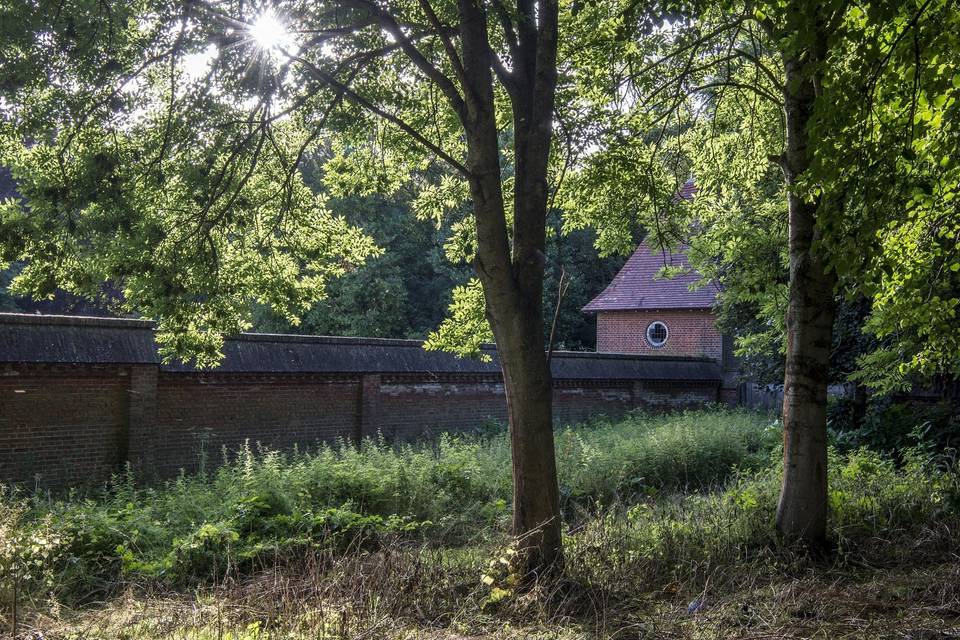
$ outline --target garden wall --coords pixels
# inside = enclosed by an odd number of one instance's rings
[[[162,364],[158,359],[151,323],[136,320],[0,314],[0,482],[52,487],[100,482],[129,463],[146,474],[164,477],[220,460],[222,449],[235,450],[247,442],[274,449],[312,446],[322,441],[355,440],[380,433],[391,439],[412,439],[449,431],[469,431],[492,421],[506,421],[504,391],[495,349],[488,348],[489,363],[423,350],[419,341],[247,334],[226,341],[224,362],[215,370],[199,371],[185,364]],[[555,419],[560,423],[574,423],[598,414],[617,415],[633,408],[671,409],[717,402],[721,377],[720,365],[708,359],[566,352],[553,353]]]

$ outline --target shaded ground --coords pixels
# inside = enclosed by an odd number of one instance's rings
[[[895,638],[913,640],[960,638],[960,558],[952,557],[939,566],[885,570],[867,568],[839,571],[826,569],[800,577],[758,583],[735,592],[714,595],[709,588],[693,600],[680,586],[669,586],[633,603],[609,603],[606,608],[592,593],[578,615],[561,614],[540,596],[530,595],[527,603],[515,603],[535,624],[517,624],[515,612],[478,612],[465,602],[464,609],[432,621],[427,610],[420,619],[396,619],[368,607],[363,620],[352,617],[351,603],[317,602],[302,577],[294,581],[280,573],[263,574],[245,583],[191,594],[137,595],[131,592],[113,601],[78,611],[61,610],[28,622],[20,632],[23,638],[198,639],[390,638],[415,640],[501,640],[527,638],[566,640],[597,638],[626,639],[660,638],[719,639],[813,638],[850,639]]]
[[[773,522],[780,485],[779,461],[764,443],[778,432],[741,414],[690,414],[565,430],[558,435],[561,484],[567,489],[564,580],[539,583],[517,592],[516,542],[507,535],[509,456],[504,437],[448,441],[437,450],[388,447],[382,444],[290,457],[251,454],[209,476],[186,477],[159,487],[141,487],[127,477],[90,496],[0,495],[0,638],[9,637],[16,621],[20,639],[177,640],[518,640],[646,639],[887,638],[922,640],[960,637],[960,477],[954,459],[910,453],[899,462],[867,450],[830,455],[830,557],[787,544],[774,531]]]

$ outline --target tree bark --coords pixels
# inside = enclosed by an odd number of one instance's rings
[[[486,17],[481,5],[469,0],[460,0],[461,36],[467,100],[463,123],[467,138],[467,165],[477,233],[476,270],[484,289],[487,315],[497,344],[507,400],[512,451],[513,491],[513,532],[520,550],[515,568],[528,580],[562,566],[561,524],[552,419],[552,379],[544,346],[543,286],[548,164],[556,81],[557,3],[542,0],[537,17],[533,2],[521,1],[518,34],[514,75],[507,87],[514,113],[514,172],[515,184],[512,243],[508,233],[506,208],[502,188],[499,140],[495,112]]]
[[[521,571],[526,574],[553,572],[560,568],[562,556],[559,496],[555,462],[552,420],[552,379],[544,350],[542,313],[531,308],[523,310],[492,311],[503,373],[507,400],[512,451],[513,504],[512,530],[518,541]]]
[[[828,507],[826,412],[828,374],[834,312],[833,291],[835,279],[816,250],[818,214],[823,205],[821,199],[806,200],[796,192],[799,179],[809,167],[811,162],[807,129],[811,119],[816,95],[816,80],[812,64],[793,58],[785,61],[786,83],[785,93],[786,147],[782,162],[788,188],[790,280],[786,328],[786,365],[783,412],[784,436],[784,476],[776,517],[777,528],[787,538],[818,546],[825,542]]]
[[[495,337],[504,378],[512,449],[513,493],[513,533],[519,543],[518,570],[528,578],[558,569],[562,563],[561,528],[552,418],[552,379],[544,346],[544,326],[542,300],[544,264],[541,250],[527,246],[523,250],[515,244],[511,253],[502,221],[505,217],[499,173],[495,176],[488,171],[471,181],[478,237],[476,269],[484,289],[488,318]],[[491,165],[496,150],[478,143],[472,146],[482,157],[470,157],[471,170]]]
[[[498,177],[470,182],[479,237],[487,237],[487,241],[478,241],[476,268],[484,288],[488,318],[495,337],[503,373],[508,410],[512,454],[513,500],[512,532],[519,542],[517,569],[529,579],[545,572],[556,572],[562,565],[562,550],[558,484],[556,471],[552,413],[552,378],[544,346],[544,327],[542,302],[543,264],[542,258],[518,270],[514,264],[504,238],[498,238],[497,220],[505,217],[501,201],[487,197],[492,192],[499,192],[500,182]]]

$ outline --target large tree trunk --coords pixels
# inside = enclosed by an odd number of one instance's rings
[[[527,579],[560,568],[562,560],[561,529],[552,419],[552,380],[545,351],[542,299],[547,198],[547,175],[557,74],[556,63],[558,6],[554,0],[519,1],[512,76],[504,81],[514,112],[514,194],[512,243],[508,231],[500,162],[499,136],[495,112],[486,15],[482,4],[467,0],[460,0],[461,42],[467,98],[462,119],[467,138],[467,165],[477,233],[476,270],[484,289],[487,315],[498,347],[507,399],[512,450],[513,492],[513,533],[520,544],[517,568]]]
[[[484,289],[488,317],[498,348],[507,399],[512,450],[513,489],[513,532],[519,542],[518,570],[529,578],[560,567],[562,560],[561,529],[552,419],[552,379],[544,347],[544,328],[542,298],[544,258],[537,241],[543,242],[544,230],[538,236],[530,228],[522,245],[515,238],[512,252],[507,236],[499,171],[492,172],[498,151],[488,132],[486,144],[476,139],[468,155],[471,169],[477,176],[470,184],[475,213],[478,238],[475,266]],[[515,217],[538,217],[545,221],[546,198],[537,198],[537,188],[532,188],[522,208],[515,205]],[[517,185],[526,181],[518,174]]]
[[[777,528],[785,537],[818,546],[825,542],[828,506],[826,412],[828,374],[834,312],[833,299],[834,277],[829,273],[822,257],[816,253],[818,211],[822,205],[821,200],[807,201],[795,192],[798,180],[810,165],[807,128],[812,114],[816,92],[816,83],[810,70],[814,65],[804,65],[795,58],[786,61],[785,111],[787,139],[782,163],[788,187],[790,282],[786,326],[787,334],[783,413],[784,433],[784,476],[776,517]]]
[[[492,193],[499,193],[500,185],[498,177],[471,182],[477,220],[478,244],[476,268],[484,288],[488,318],[494,333],[502,368],[508,408],[512,452],[513,502],[513,532],[519,543],[518,570],[529,579],[541,574],[558,570],[562,563],[561,528],[552,418],[552,378],[544,347],[544,330],[542,300],[543,268],[542,255],[524,268],[516,264],[519,256],[512,259],[506,239],[492,222],[505,217],[501,201],[488,197]]]

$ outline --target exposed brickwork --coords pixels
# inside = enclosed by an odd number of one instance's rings
[[[18,481],[30,485],[57,486],[103,480],[120,468],[128,411],[128,370],[116,367],[21,365],[16,367],[0,366],[0,482]]]
[[[358,442],[364,438],[376,435],[381,426],[381,376],[376,374],[368,374],[361,377],[358,398],[358,413],[356,417],[356,427],[353,434],[353,441]]]
[[[739,392],[739,385],[735,386],[725,386],[720,389],[719,394],[719,402],[727,405],[731,407],[734,407],[738,405],[740,401]]]
[[[162,372],[158,381],[156,430],[158,437],[151,456],[160,475],[167,476],[181,468],[196,470],[203,455],[209,464],[215,464],[222,459],[222,450],[235,451],[247,443],[252,447],[262,446],[271,449],[288,449],[296,445],[311,447],[322,441],[353,438],[358,418],[360,390],[358,377],[220,374],[181,374]]]
[[[130,365],[129,372],[127,414],[127,426],[120,444],[120,460],[128,460],[135,466],[143,471],[153,473],[155,461],[152,454],[158,442],[158,435],[156,430],[157,418],[157,386],[159,370],[155,365]]]
[[[389,438],[409,439],[437,434],[443,431],[465,431],[474,429],[489,421],[506,421],[506,412],[503,385],[497,376],[421,376],[405,375],[384,378],[380,391],[379,407],[380,411],[379,430]]]
[[[121,469],[127,460],[151,476],[170,477],[180,469],[197,470],[203,458],[210,467],[221,461],[223,449],[234,452],[246,444],[274,449],[315,446],[318,442],[355,439],[361,426],[365,437],[381,433],[388,438],[408,440],[449,431],[471,431],[490,421],[506,421],[503,383],[493,376],[377,376],[194,374],[160,372],[141,366],[130,367],[17,365],[7,367],[0,378],[0,482],[14,481],[53,487],[102,481]],[[573,424],[599,414],[617,416],[634,407],[665,409],[714,402],[717,398],[716,382],[663,381],[657,382],[564,380],[555,383],[554,410],[556,424]]]
[[[559,425],[568,425],[578,423],[599,415],[617,417],[634,407],[631,381],[612,381],[592,384],[584,381],[579,383],[556,383],[553,395],[553,404],[554,422]]]
[[[679,355],[712,358],[720,362],[722,355],[722,343],[721,336],[716,327],[713,313],[708,310],[665,310],[661,311],[603,311],[598,313],[597,328],[597,350],[602,353],[618,353],[648,355]],[[656,348],[649,343],[646,336],[647,327],[654,321],[661,321],[667,326],[669,333],[667,341],[662,347]]]
[[[665,381],[647,381],[639,382],[634,385],[634,404],[639,407],[655,410],[690,408],[717,401],[718,395],[716,386],[693,381]]]
[[[468,431],[507,417],[502,379],[496,365],[424,352],[416,342],[351,339],[248,336],[231,344],[224,366],[212,373],[161,364],[155,356],[149,325],[135,321],[11,318],[0,317],[0,482],[55,487],[101,483],[129,463],[147,476],[170,477],[181,469],[196,470],[203,460],[210,468],[221,462],[223,449],[232,454],[246,444],[273,449],[308,448],[325,441],[352,440],[381,433],[388,438],[406,440],[452,431]],[[552,361],[554,376],[554,416],[557,424],[573,424],[599,414],[617,416],[633,408],[669,409],[717,401],[722,368],[710,361],[555,352]]]

